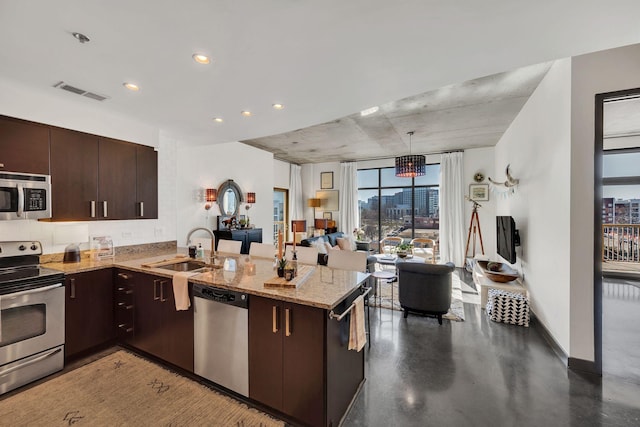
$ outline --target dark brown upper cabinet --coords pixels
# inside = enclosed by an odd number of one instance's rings
[[[0,172],[4,171],[30,173],[49,175],[49,127],[44,125],[7,117],[0,116]]]
[[[96,219],[97,212],[98,192],[98,137],[93,135],[59,128],[51,128],[51,164],[52,186],[52,219],[57,221],[76,220],[89,220]]]
[[[113,220],[158,218],[158,196],[157,153],[153,148],[127,142],[59,128],[51,128],[51,165],[52,187],[52,221]]]
[[[137,198],[137,218],[144,219],[158,219],[158,161],[157,157],[158,153],[151,147],[141,146],[136,146],[137,168],[136,186]]]
[[[137,167],[136,162],[136,145],[114,139],[99,137],[98,192],[98,219],[133,219],[137,217],[136,194]]]

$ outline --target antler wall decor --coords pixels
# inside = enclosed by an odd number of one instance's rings
[[[506,195],[512,194],[515,192],[515,188],[519,183],[519,179],[513,178],[510,172],[510,165],[507,165],[505,172],[506,176],[506,180],[503,182],[498,182],[489,177],[487,178],[490,183],[491,190],[495,193]]]

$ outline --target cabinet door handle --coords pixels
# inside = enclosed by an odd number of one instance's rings
[[[161,298],[158,296],[157,287],[159,280],[156,279],[153,281],[154,285],[153,300],[158,300]]]
[[[164,287],[167,282],[165,281],[161,281],[160,284],[160,300],[161,302],[165,302],[169,299],[164,297]]]
[[[119,302],[118,305],[121,309],[122,308],[126,310],[130,310],[133,309],[134,306],[132,305],[127,305],[123,302]]]
[[[95,200],[91,200],[90,203],[90,216],[91,218],[95,218],[96,216],[96,202]]]
[[[103,206],[103,217],[106,218],[108,217],[108,202],[106,201],[104,201],[102,202]]]
[[[140,202],[140,217],[144,217],[144,202]]]
[[[116,289],[120,292],[123,292],[128,295],[131,294],[133,294],[133,290],[127,289],[124,287],[119,287]]]
[[[279,331],[278,322],[278,308],[277,306],[273,306],[272,309],[272,331],[273,333],[277,333]]]
[[[130,333],[133,331],[133,328],[129,327],[128,328],[126,324],[119,324],[118,326],[119,328],[124,330],[125,332]]]
[[[291,327],[290,311],[289,309],[285,309],[285,334],[287,337],[291,336]]]
[[[76,291],[75,282],[75,278],[71,278],[70,281],[71,288],[70,289],[70,297],[71,299],[75,299],[76,297]]]
[[[127,275],[129,274],[123,273],[118,273],[117,277],[125,280],[129,280],[131,276]]]

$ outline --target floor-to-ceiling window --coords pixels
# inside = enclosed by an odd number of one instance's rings
[[[640,255],[638,245],[638,241],[640,234],[640,171],[637,167],[640,163],[640,149],[635,148],[627,149],[605,150],[603,154],[603,198],[602,202],[603,244],[603,260],[636,263],[640,263]]]
[[[426,175],[412,179],[395,177],[395,168],[375,168],[358,170],[358,190],[359,210],[361,229],[364,238],[373,242],[379,242],[384,236],[399,236],[409,240],[416,237],[425,237],[437,240],[439,232],[439,182],[440,164],[432,164],[426,166]]]
[[[273,238],[274,244],[278,242],[278,231],[281,230],[286,234],[286,229],[288,210],[287,202],[288,198],[288,189],[274,188],[273,199]]]

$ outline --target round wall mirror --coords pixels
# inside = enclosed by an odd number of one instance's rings
[[[222,215],[229,216],[237,215],[239,207],[243,200],[242,197],[242,193],[240,187],[232,180],[227,180],[218,188],[218,202]]]

